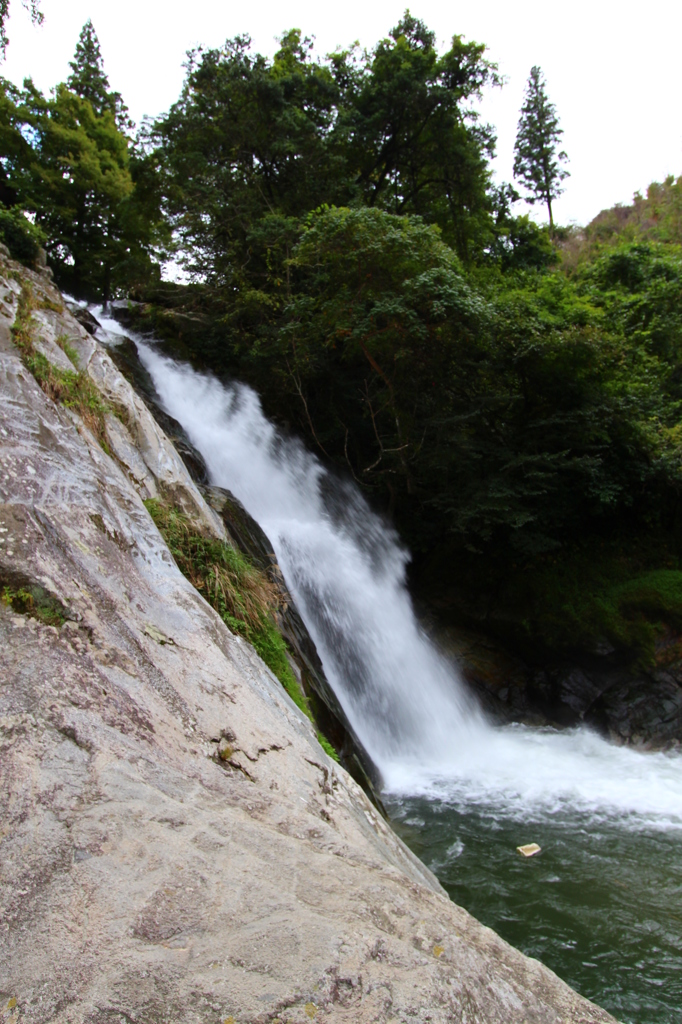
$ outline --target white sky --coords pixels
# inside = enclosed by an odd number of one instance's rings
[[[498,155],[495,165],[498,180],[510,180],[518,113],[530,67],[538,63],[546,76],[549,96],[556,106],[564,132],[563,145],[569,155],[571,176],[554,212],[558,222],[586,223],[606,206],[630,201],[634,191],[670,174],[682,175],[682,3],[678,0],[575,0],[571,3],[548,0],[471,0],[461,4],[432,0],[411,0],[411,11],[435,31],[441,47],[456,33],[487,45],[489,58],[499,64],[508,84],[484,97],[481,114],[498,129]],[[237,5],[205,0],[41,0],[46,22],[41,28],[34,27],[19,0],[11,0],[8,55],[0,74],[19,84],[29,74],[44,92],[67,76],[80,29],[89,16],[97,32],[111,86],[121,93],[135,120],[163,112],[178,96],[184,76],[182,65],[186,50],[197,45],[214,46],[239,33],[250,33],[256,49],[271,55],[276,48],[275,37],[292,26],[315,36],[320,54],[357,40],[369,48],[398,22],[408,0],[347,0],[326,4],[309,0],[255,0]]]

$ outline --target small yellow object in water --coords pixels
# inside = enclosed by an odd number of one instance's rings
[[[536,843],[529,843],[531,844],[522,845],[517,847],[517,851],[525,857],[531,857],[540,852],[542,848]]]
[[[317,1012],[317,1007],[312,1003],[310,1002],[305,1005],[304,1009],[307,1016],[312,1019],[316,1016]]]
[[[444,946],[436,944],[433,948],[433,955],[438,958],[442,955],[444,951]]]

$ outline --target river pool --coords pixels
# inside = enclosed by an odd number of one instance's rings
[[[521,817],[501,807],[466,805],[459,798],[386,795],[386,804],[397,833],[434,872],[454,900],[520,950],[542,961],[582,994],[594,1000],[625,1024],[678,1024],[682,1019],[682,829],[671,827],[653,828],[640,822],[557,809],[555,813]],[[527,859],[515,852],[518,845],[537,842],[542,852]]]

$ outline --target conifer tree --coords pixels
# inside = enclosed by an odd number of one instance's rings
[[[10,0],[0,0],[0,60],[4,59],[9,41],[6,32],[6,25],[9,15]],[[40,10],[40,0],[23,0],[23,5],[29,10],[33,23],[38,25],[43,23],[44,16]]]
[[[81,31],[74,56],[74,60],[70,62],[72,73],[67,80],[67,87],[83,99],[89,101],[96,115],[102,116],[107,110],[114,114],[118,129],[132,128],[127,109],[119,93],[110,91],[108,78],[104,70],[100,46],[92,21],[88,19]]]
[[[560,127],[555,107],[548,99],[545,80],[539,67],[535,65],[531,70],[519,121],[515,145],[514,176],[531,194],[525,198],[528,203],[543,202],[547,205],[551,234],[554,228],[552,202],[564,191],[560,184],[570,173],[560,165],[569,158],[564,151],[556,152],[563,131]]]
[[[158,276],[158,258],[169,237],[160,208],[158,165],[154,157],[133,141],[121,125],[131,126],[120,96],[109,89],[97,37],[90,21],[82,30],[67,83],[59,84],[48,99],[27,79],[22,93],[0,80],[0,143],[7,155],[2,163],[6,180],[0,182],[11,199],[32,213],[45,239],[45,248],[58,284],[77,297],[106,302],[129,285]]]
[[[33,132],[34,163],[30,169],[31,183],[27,190],[27,205],[35,211],[37,221],[47,236],[46,249],[59,285],[79,298],[109,300],[115,285],[118,267],[125,258],[129,242],[122,230],[120,211],[135,189],[130,169],[128,140],[118,129],[110,108],[98,115],[91,103],[63,84],[59,85],[51,98],[45,99],[32,83],[28,81],[23,106],[26,119]]]

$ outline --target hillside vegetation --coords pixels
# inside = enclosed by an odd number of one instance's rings
[[[30,262],[42,241],[59,284],[88,299],[130,295],[130,315],[140,328],[152,329],[199,365],[257,387],[269,415],[305,438],[327,463],[350,475],[393,520],[414,554],[412,583],[454,619],[481,622],[519,648],[559,652],[609,641],[646,663],[662,631],[682,621],[681,529],[682,441],[682,178],[652,185],[629,206],[602,212],[586,229],[548,231],[514,212],[514,188],[493,186],[489,164],[496,140],[471,103],[485,85],[500,84],[483,46],[455,35],[447,52],[438,53],[432,32],[408,12],[388,36],[367,53],[352,47],[319,59],[298,30],[286,33],[273,60],[254,54],[246,37],[190,54],[183,93],[169,112],[134,137],[121,97],[109,91],[92,25],[85,27],[69,80],[47,100],[28,82],[23,92],[5,83],[0,105],[0,128],[7,156],[2,164],[0,234],[18,256]],[[181,285],[161,281],[160,264],[172,250],[193,283]]]
[[[423,594],[439,593],[455,617],[478,620],[528,651],[537,643],[553,651],[594,645],[601,636],[650,659],[661,627],[682,621],[680,560],[682,251],[676,244],[642,240],[583,241],[576,260],[574,238],[559,244],[545,267],[522,267],[491,261],[465,267],[437,230],[418,219],[369,209],[328,208],[307,217],[287,263],[289,295],[237,293],[230,301],[209,286],[168,286],[138,291],[137,321],[180,343],[182,351],[213,370],[249,380],[260,392],[268,412],[308,439],[321,456],[353,476],[396,523],[415,555],[412,577]]]

